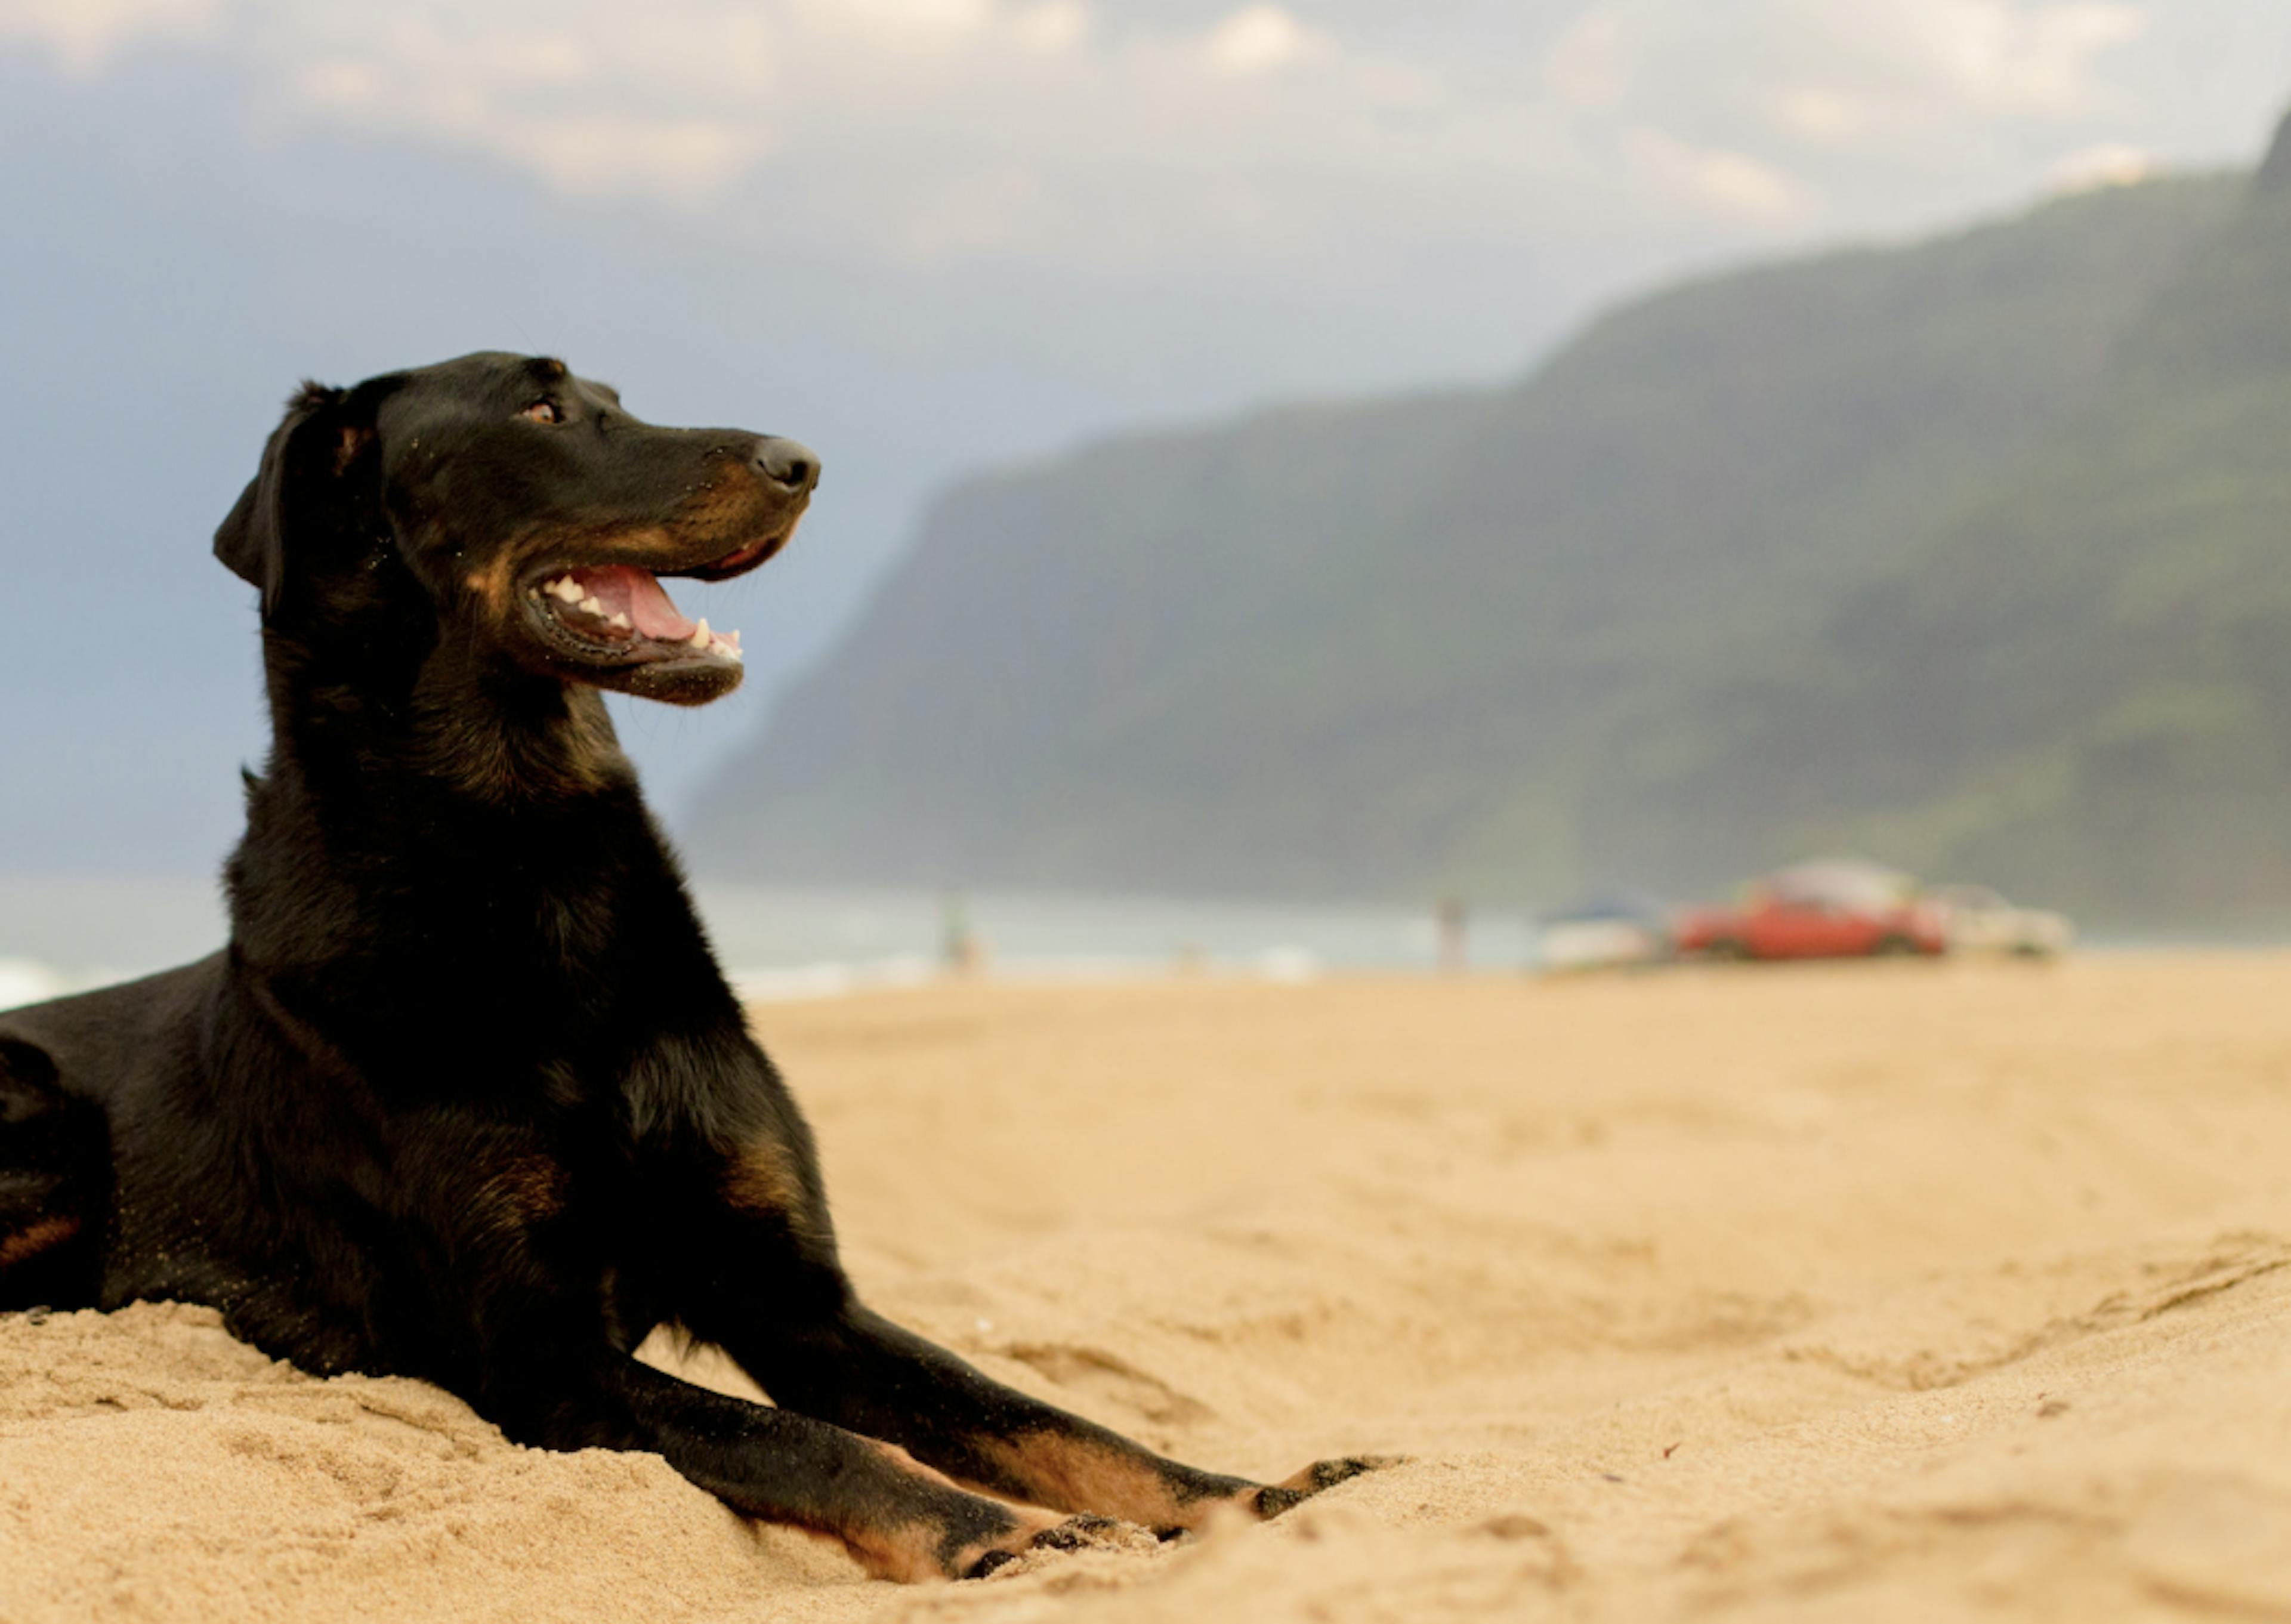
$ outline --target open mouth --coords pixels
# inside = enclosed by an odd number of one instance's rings
[[[704,618],[690,620],[679,610],[654,573],[631,565],[607,565],[568,568],[527,586],[527,595],[549,629],[568,639],[591,656],[619,660],[709,659],[737,665],[743,658],[738,631],[714,631]]]

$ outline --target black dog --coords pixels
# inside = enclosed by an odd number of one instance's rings
[[[0,1309],[175,1298],[215,1305],[237,1335],[313,1372],[402,1373],[441,1384],[525,1443],[654,1451],[741,1512],[839,1536],[873,1573],[904,1579],[983,1573],[1035,1543],[1072,1544],[1104,1518],[1185,1530],[1228,1503],[1266,1516],[1371,1463],[1326,1462],[1274,1489],[1187,1467],[1006,1387],[864,1307],[841,1269],[807,1125],[744,1025],[604,712],[599,688],[700,704],[738,685],[738,641],[684,620],[656,577],[727,578],[763,563],[788,540],[818,478],[812,454],[784,438],[647,425],[557,361],[486,354],[297,397],[214,544],[220,559],[261,590],[273,745],[266,773],[248,778],[248,832],[227,868],[233,931],[226,951],[149,979],[0,1016]],[[729,1351],[778,1407],[721,1398],[638,1363],[630,1350],[663,1323]]]

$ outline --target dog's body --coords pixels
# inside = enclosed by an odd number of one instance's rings
[[[1182,1530],[1227,1503],[1267,1515],[1363,1464],[1327,1463],[1273,1489],[1186,1467],[1005,1387],[864,1307],[841,1270],[808,1130],[728,990],[603,711],[600,686],[696,703],[737,685],[737,642],[683,621],[656,586],[659,573],[721,578],[760,564],[785,542],[810,494],[817,465],[793,443],[729,431],[655,430],[556,363],[489,354],[298,398],[215,546],[262,591],[274,747],[228,873],[233,934],[224,953],[143,981],[0,1015],[0,1309],[175,1298],[216,1305],[237,1334],[314,1372],[401,1373],[441,1384],[525,1443],[653,1450],[739,1510],[840,1537],[873,1572],[903,1578],[984,1572],[1033,1543],[1077,1538],[1076,1513]],[[776,1409],[719,1397],[639,1364],[631,1350],[663,1323],[727,1351],[773,1397]]]

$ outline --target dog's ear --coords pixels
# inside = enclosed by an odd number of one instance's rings
[[[283,590],[287,547],[287,497],[295,437],[317,418],[342,401],[344,392],[307,382],[289,403],[285,416],[267,441],[259,469],[214,535],[214,555],[237,575],[261,590],[262,615],[269,619]]]

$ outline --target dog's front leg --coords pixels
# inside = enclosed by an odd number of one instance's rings
[[[969,1491],[893,1447],[806,1415],[747,1403],[689,1385],[623,1355],[613,1355],[598,1368],[583,1396],[528,1385],[506,1430],[547,1447],[606,1446],[659,1452],[679,1473],[748,1516],[800,1528],[840,1540],[872,1576],[904,1581],[982,1574],[1036,1544],[1065,1547],[1088,1536],[1059,1515],[1036,1507],[1014,1506]]]
[[[962,1484],[1065,1512],[1119,1519],[1165,1532],[1199,1528],[1222,1506],[1267,1517],[1379,1462],[1362,1459],[1322,1462],[1272,1487],[1171,1461],[1108,1429],[994,1381],[952,1353],[890,1323],[861,1305],[842,1269],[808,1133],[767,1059],[746,1041],[659,1049],[631,1085],[637,1098],[703,1099],[711,1109],[658,1113],[683,1129],[657,1139],[664,1229],[659,1260],[669,1288],[668,1312],[697,1338],[726,1349],[781,1407],[888,1443]]]
[[[1116,1432],[995,1382],[963,1359],[848,1299],[839,1311],[806,1323],[753,1329],[730,1340],[727,1347],[780,1404],[890,1442],[962,1483],[1060,1510],[1119,1518],[1167,1532],[1200,1527],[1222,1506],[1260,1517],[1276,1515],[1308,1496],[1383,1463],[1365,1458],[1322,1461],[1275,1486],[1202,1470],[1157,1454]]]
[[[1115,1432],[993,1380],[954,1354],[889,1322],[861,1304],[841,1268],[807,1138],[774,1129],[709,1159],[688,1180],[679,1210],[674,1314],[693,1334],[729,1352],[778,1405],[891,1443],[961,1483],[1058,1510],[1120,1519],[1164,1532],[1198,1529],[1222,1506],[1267,1517],[1380,1462],[1363,1458],[1323,1461],[1274,1486],[1200,1469],[1159,1455]]]

